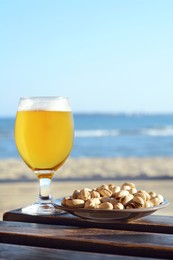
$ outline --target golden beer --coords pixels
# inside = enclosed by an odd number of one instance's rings
[[[71,108],[67,97],[59,96],[47,96],[45,97],[32,97],[20,98],[16,115],[15,128],[14,132],[15,134],[15,140],[19,153],[23,160],[39,179],[39,195],[37,201],[31,205],[22,208],[22,212],[26,214],[37,215],[48,215],[56,213],[62,213],[62,211],[56,208],[50,192],[50,184],[55,171],[65,162],[71,151],[73,144],[73,135],[74,131],[73,126],[73,117]]]
[[[17,147],[22,158],[25,162],[31,169],[35,171],[44,169],[45,170],[57,170],[64,162],[68,156],[72,148],[73,142],[73,121],[71,111],[55,111],[33,110],[29,110],[27,111],[18,111],[16,116],[15,131],[15,138]],[[37,177],[41,178],[41,174]],[[52,176],[47,176],[48,178]]]

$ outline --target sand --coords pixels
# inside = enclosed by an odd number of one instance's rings
[[[138,189],[143,189],[147,191],[154,191],[163,195],[170,202],[169,206],[155,213],[161,215],[173,215],[173,198],[172,194],[173,184],[173,158],[77,158],[79,159],[69,158],[65,164],[54,176],[51,186],[51,192],[54,198],[57,198],[69,195],[73,192],[74,189],[80,189],[85,187],[92,188],[96,187],[102,184],[106,184],[113,183],[118,185],[123,183],[125,181],[133,181],[137,186]],[[38,182],[35,176],[30,169],[28,169],[23,162],[13,159],[8,159],[4,160],[0,160],[0,220],[4,212],[31,204],[35,201],[38,195]]]
[[[156,179],[168,179],[173,178],[173,157],[156,157],[152,158],[150,157],[148,158],[69,158],[66,162],[55,174],[54,179],[61,180],[71,180],[86,179],[90,180],[107,179],[125,179],[129,178],[136,179],[145,179],[149,178]],[[20,160],[10,159],[0,160],[0,181],[20,181],[35,180],[35,176],[29,168]]]

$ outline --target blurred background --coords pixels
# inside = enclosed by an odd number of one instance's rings
[[[173,20],[172,16],[173,4],[171,0],[162,1],[156,0],[148,1],[129,0],[125,1],[111,0],[107,1],[99,0],[92,1],[72,0],[62,1],[58,0],[44,1],[39,0],[35,1],[8,0],[0,2],[0,30],[1,34],[0,49],[0,95],[1,99],[0,106],[0,158],[18,157],[13,138],[14,119],[18,103],[20,97],[27,96],[63,95],[69,97],[74,114],[75,128],[75,145],[72,153],[73,157],[98,156],[106,157],[115,156],[168,156],[173,155],[173,107],[172,103],[173,89],[172,69],[173,65]]]
[[[18,0],[1,0],[0,5],[0,30],[1,34],[0,49],[0,68],[1,72],[0,83],[0,94],[1,98],[0,111],[0,116],[14,116],[19,97],[23,96],[50,95],[64,95],[69,97],[74,112],[148,113],[169,113],[173,111],[172,105],[173,83],[172,73],[173,61],[173,20],[172,16],[173,4],[172,0],[147,0],[143,1],[133,0],[122,1],[118,0],[86,0],[68,0],[64,1],[56,0],[36,0],[28,0],[24,1]]]
[[[1,200],[3,201],[3,196],[8,197],[8,189],[18,192],[14,183],[21,182],[21,171],[23,176],[28,171],[20,160],[15,144],[13,131],[16,112],[19,98],[23,96],[68,96],[73,110],[75,127],[75,138],[74,147],[70,156],[73,167],[64,166],[62,176],[82,176],[83,168],[92,179],[92,174],[97,167],[97,176],[103,177],[100,169],[104,169],[104,178],[108,178],[111,170],[111,176],[128,178],[134,176],[134,166],[138,172],[135,178],[140,178],[144,175],[147,179],[155,178],[155,183],[157,178],[172,180],[173,134],[173,79],[172,75],[173,59],[173,1],[169,0],[128,0],[124,1],[116,0],[86,0],[62,0],[25,0],[0,0],[0,7],[0,99],[0,181],[5,188],[2,192]],[[120,158],[110,170],[109,166],[115,161],[104,163],[105,158]],[[100,158],[100,164],[90,160],[80,162],[80,158]],[[2,206],[2,211],[16,205],[14,202],[6,207]],[[21,195],[16,193],[16,201]],[[131,157],[136,159],[128,161]]]

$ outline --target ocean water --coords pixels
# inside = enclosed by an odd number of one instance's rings
[[[73,149],[70,156],[73,157],[136,157],[173,156],[173,115],[170,114],[166,115],[151,115],[135,114],[131,115],[125,114],[74,114],[75,136]],[[19,157],[14,140],[14,126],[15,118],[0,118],[0,159],[5,158],[19,158]]]

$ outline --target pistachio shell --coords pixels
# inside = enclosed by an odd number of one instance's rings
[[[109,185],[102,185],[96,188],[96,189],[98,192],[102,189],[109,189],[108,186]]]
[[[144,190],[140,190],[136,193],[141,196],[145,201],[150,200],[150,196],[149,193],[148,193]]]
[[[122,187],[125,186],[130,186],[132,188],[136,188],[136,185],[134,183],[130,182],[127,182],[123,183]]]
[[[94,201],[95,205],[99,205],[101,203],[100,198],[93,198],[90,200]]]
[[[120,192],[121,188],[120,186],[115,186],[112,196],[115,197],[117,197],[117,194]]]
[[[79,196],[81,199],[85,201],[91,198],[91,193],[90,189],[86,188],[85,188],[81,190]]]
[[[135,188],[131,188],[129,191],[130,194],[134,194],[137,193],[137,189]]]
[[[161,194],[157,194],[156,198],[157,196],[160,202],[160,204],[163,203],[164,199],[162,195]]]
[[[130,203],[126,205],[126,209],[137,208],[139,207],[138,204],[133,201],[130,202]]]
[[[72,198],[75,199],[77,199],[79,197],[80,191],[81,190],[74,190],[73,195],[72,193]]]
[[[111,198],[110,203],[114,206],[115,203],[116,205],[119,201],[115,198]]]
[[[94,190],[92,190],[91,193],[91,198],[100,198],[100,193]]]
[[[66,202],[69,198],[70,199],[72,198],[68,196],[69,197],[64,197],[61,202],[62,205],[65,206],[66,206]]]
[[[126,205],[132,200],[134,196],[132,194],[128,194],[127,196],[120,198],[119,202],[123,204],[125,206]]]
[[[93,201],[95,200],[89,199],[85,202],[84,208],[95,208],[96,203]]]
[[[147,197],[145,193],[141,192],[138,193],[138,191],[136,196],[140,197],[145,201],[147,201]]]
[[[65,205],[69,207],[73,207],[73,204],[72,199],[68,198],[70,199],[66,199],[65,204]]]
[[[96,188],[91,190],[92,189],[85,188],[81,190],[75,190],[71,196],[65,197],[62,200],[61,204],[70,207],[89,208],[112,209],[135,208],[139,208],[150,207],[159,205],[164,202],[164,198],[161,194],[157,194],[153,191],[150,191],[149,193],[144,190],[137,190],[135,184],[130,182],[126,182],[119,186],[113,184],[103,185]]]
[[[100,199],[101,203],[108,202],[112,203],[111,202],[112,198],[104,196],[105,197],[101,197]]]
[[[112,210],[113,209],[113,205],[111,203],[107,202],[104,202],[99,205],[99,209]]]
[[[99,190],[99,192],[102,196],[106,196],[110,197],[112,194],[112,193],[109,189],[103,188]]]
[[[153,204],[153,206],[157,206],[161,204],[161,201],[160,200],[157,196],[155,197],[150,200]]]
[[[121,209],[119,210],[124,209],[124,205],[122,203],[118,202],[119,203],[115,203],[113,207],[115,209]]]
[[[115,191],[114,192],[116,193],[120,191],[121,189],[121,187],[119,186],[115,186]]]
[[[155,197],[156,197],[157,193],[156,195],[156,192],[151,192],[153,191],[149,192],[150,198],[151,199]]]
[[[80,199],[67,199],[66,201],[66,205],[70,207],[83,208],[85,203],[84,200]]]
[[[132,188],[128,185],[123,185],[122,188],[122,190],[128,190],[128,191]]]
[[[113,184],[109,184],[108,187],[109,190],[112,191],[113,194],[115,191],[115,185]]]
[[[146,200],[144,207],[149,208],[147,207],[152,207],[153,205],[153,204],[149,199],[147,202]]]
[[[133,201],[139,205],[141,207],[143,207],[145,203],[145,202],[142,197],[141,197],[137,195],[136,194],[133,198]]]
[[[120,190],[116,195],[115,193],[115,198],[118,199],[119,199],[128,195],[130,193],[126,190]]]

